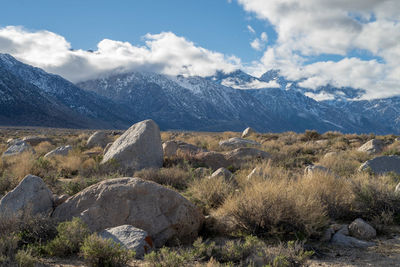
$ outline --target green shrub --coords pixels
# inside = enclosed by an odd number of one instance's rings
[[[57,229],[58,233],[55,239],[54,239],[47,244],[45,249],[48,254],[61,257],[70,255],[78,252],[86,237],[90,234],[89,230],[82,220],[78,218],[73,218],[73,220],[68,222],[63,222],[58,225]]]
[[[185,265],[188,261],[187,255],[182,255],[182,252],[180,253],[167,247],[163,247],[158,251],[153,251],[145,256],[144,259],[148,262],[149,266],[154,267],[178,267],[185,266]]]
[[[34,267],[35,265],[38,261],[38,259],[32,255],[32,251],[28,249],[29,250],[20,250],[16,253],[15,258],[16,261],[20,267]]]
[[[6,266],[8,262],[9,264],[14,258],[14,256],[17,251],[18,247],[18,243],[20,239],[17,235],[13,234],[6,234],[8,235],[4,235],[0,236],[0,265]]]
[[[134,252],[123,248],[120,244],[114,242],[110,239],[104,239],[100,237],[96,234],[93,234],[87,237],[86,237],[81,248],[81,252],[88,266],[98,267],[107,266],[124,266],[135,256]]]

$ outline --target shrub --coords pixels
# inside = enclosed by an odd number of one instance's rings
[[[333,219],[337,219],[342,218],[342,219],[351,218],[353,214],[352,207],[354,196],[352,192],[351,182],[347,179],[337,177],[333,174],[322,172],[315,172],[310,175],[305,176],[304,178],[299,180],[298,185],[299,194],[305,195],[309,198],[317,201],[321,203],[326,211],[328,216]]]
[[[250,234],[254,234],[259,236],[272,235],[280,235],[286,238],[292,235],[296,237],[318,235],[327,224],[327,215],[324,205],[313,195],[303,193],[301,188],[298,182],[294,181],[270,179],[265,181],[251,184],[225,201],[225,203],[218,209],[218,214],[224,216],[231,218],[231,222],[238,230],[242,230]]]
[[[87,237],[86,237],[81,248],[81,252],[88,266],[98,267],[101,266],[124,266],[135,256],[134,252],[123,248],[120,244],[114,242],[110,239],[104,239],[100,237],[96,234],[93,234]]]
[[[185,266],[185,263],[187,263],[188,259],[185,254],[183,255],[177,251],[171,249],[167,247],[163,247],[158,251],[153,251],[145,256],[144,259],[148,262],[149,266],[154,267],[178,267]]]
[[[16,253],[15,258],[16,261],[20,267],[34,267],[35,265],[38,261],[38,259],[32,255],[32,251],[29,249],[25,250],[20,250]]]
[[[146,169],[136,172],[134,176],[139,177],[143,179],[153,181],[160,184],[173,187],[179,190],[183,190],[186,189],[188,184],[191,179],[191,176],[189,172],[177,167],[170,167],[172,168],[152,169]]]
[[[89,230],[82,220],[78,218],[73,218],[73,220],[68,222],[63,222],[58,225],[57,228],[58,233],[55,239],[54,239],[47,244],[45,250],[46,248],[47,253],[53,256],[59,256],[61,257],[70,255],[78,252],[85,239],[89,234]]]
[[[198,179],[191,182],[187,191],[190,199],[200,206],[207,213],[212,209],[218,208],[234,191],[235,189],[234,185],[230,182],[226,181],[224,177],[215,177],[211,179],[206,177],[204,178]]]
[[[14,258],[14,256],[17,251],[18,247],[18,243],[20,239],[16,234],[11,233],[11,234],[0,235],[0,265],[2,265],[7,266]]]
[[[400,194],[394,191],[397,181],[394,181],[393,177],[389,175],[381,175],[377,176],[362,172],[364,173],[359,173],[353,177],[353,185],[352,189],[355,197],[353,205],[356,213],[360,216],[368,220],[373,220],[375,217],[383,212],[392,213],[396,220],[399,221],[400,217]]]
[[[302,138],[303,141],[307,141],[316,140],[320,138],[322,136],[315,130],[306,130]]]

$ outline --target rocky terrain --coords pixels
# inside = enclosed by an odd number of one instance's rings
[[[153,120],[144,120],[133,125],[126,131],[101,131],[34,128],[0,128],[0,263],[6,266],[263,266],[369,266],[396,265],[399,259],[400,237],[400,138],[393,135],[379,136],[310,131],[302,133],[287,132],[278,134],[262,133],[250,128],[240,132],[226,132],[220,133],[161,131]]]

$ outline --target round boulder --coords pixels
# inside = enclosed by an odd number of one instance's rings
[[[176,156],[177,151],[178,149],[178,145],[176,141],[168,141],[164,142],[162,146],[163,146],[163,152],[165,157],[172,157]]]
[[[381,156],[367,161],[360,166],[360,170],[362,171],[369,170],[374,173],[377,174],[382,174],[386,173],[393,172],[397,174],[400,174],[400,158],[399,156],[395,156],[391,155],[393,156]]]
[[[203,221],[203,217],[195,205],[190,202],[178,193],[153,182],[143,180],[139,178],[117,178],[103,181],[89,187],[78,193],[56,208],[52,216],[61,221],[71,220],[74,217],[80,217],[88,226],[93,231],[100,231],[109,228],[127,224],[145,230],[151,237],[154,241],[156,247],[160,247],[167,243],[171,243],[177,240],[184,243],[193,241],[196,238]]]
[[[349,230],[350,235],[360,239],[367,240],[371,239],[375,237],[376,237],[376,230],[370,225],[360,218],[358,218],[351,223],[348,228]]]
[[[110,239],[117,243],[121,244],[123,248],[135,251],[136,252],[135,256],[138,258],[142,258],[145,253],[149,253],[153,248],[153,243],[151,238],[146,231],[142,230],[143,229],[136,228],[130,225],[123,225],[115,227],[106,229],[99,233],[99,236],[105,239]]]
[[[92,148],[97,146],[103,148],[105,148],[108,143],[109,143],[109,139],[107,133],[103,131],[97,131],[94,133],[88,138],[86,146],[89,148]]]
[[[359,146],[358,151],[363,152],[365,152],[369,154],[376,154],[381,152],[383,148],[384,144],[382,140],[377,139],[373,139],[363,144],[360,148]]]
[[[0,214],[5,215],[15,216],[18,218],[23,218],[24,216],[41,214],[44,215],[50,215],[53,209],[53,194],[41,178],[33,175],[27,175],[18,185],[17,187],[5,195],[0,201]]]
[[[248,137],[253,134],[257,133],[253,128],[249,127],[247,128],[242,132],[242,136],[240,137],[244,138]]]
[[[162,167],[163,161],[163,152],[159,127],[153,120],[147,120],[137,123],[132,126],[114,142],[104,155],[101,164],[105,164],[111,161],[114,161],[118,163],[123,171],[130,172],[137,171],[146,168],[158,168]]]
[[[261,146],[261,144],[255,141],[241,138],[233,137],[235,138],[230,138],[230,139],[219,142],[219,146],[223,148],[228,148],[233,149],[243,147],[248,147]]]

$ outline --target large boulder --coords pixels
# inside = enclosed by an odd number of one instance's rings
[[[92,148],[97,146],[103,148],[105,148],[108,143],[109,143],[109,139],[107,133],[103,131],[97,131],[94,133],[88,138],[86,146],[89,148]]]
[[[381,156],[367,161],[360,166],[360,171],[369,170],[376,174],[382,174],[392,172],[399,174],[400,174],[400,157],[398,156]]]
[[[16,140],[12,142],[11,142],[9,147],[7,149],[3,154],[3,157],[11,156],[15,156],[21,154],[25,152],[28,152],[35,153],[35,152],[31,145],[24,141],[20,140]]]
[[[223,154],[217,152],[211,151],[209,152],[203,152],[196,154],[195,158],[197,162],[210,168],[214,170],[214,171],[222,167],[226,168],[229,167],[230,163],[225,157]]]
[[[71,150],[72,152],[72,146],[68,145],[64,146],[62,146],[55,149],[47,153],[44,157],[45,158],[51,158],[57,156],[66,156],[68,155]]]
[[[130,172],[137,171],[146,168],[157,168],[162,167],[163,161],[163,152],[159,127],[153,120],[147,120],[136,123],[132,126],[112,144],[105,154],[101,163],[104,164],[113,161],[117,162],[123,171]]]
[[[227,148],[232,149],[243,147],[252,147],[257,146],[257,147],[261,146],[261,144],[255,141],[241,138],[233,137],[235,138],[230,138],[230,139],[219,142],[219,146],[223,148]]]
[[[248,161],[254,160],[257,159],[266,159],[270,158],[270,154],[264,151],[258,149],[246,147],[241,147],[243,148],[238,148],[228,152],[225,155],[226,160],[234,167],[239,169],[241,165]]]
[[[6,215],[15,216],[18,218],[22,218],[25,216],[41,214],[44,215],[50,215],[53,209],[53,194],[46,185],[41,178],[33,175],[27,175],[18,185],[18,186],[4,196],[0,201],[0,215]]]
[[[172,140],[173,141],[168,141],[164,142],[162,146],[163,148],[163,152],[165,157],[172,157],[176,156],[178,148],[178,144],[177,142]]]
[[[22,139],[22,140],[29,144],[33,146],[35,146],[43,142],[47,142],[51,143],[52,141],[52,139],[47,137],[33,136],[27,136]]]
[[[119,244],[122,245],[123,248],[135,251],[136,252],[135,256],[138,258],[142,258],[145,253],[149,253],[153,248],[153,242],[151,238],[146,231],[142,230],[143,229],[136,228],[130,225],[123,225],[115,227],[106,229],[100,232],[98,235],[104,239],[110,239]]]
[[[376,230],[370,225],[360,218],[358,218],[351,223],[348,228],[349,230],[350,235],[360,239],[367,240],[371,239],[376,237]]]
[[[385,143],[381,140],[377,139],[373,139],[363,144],[360,148],[359,146],[358,151],[363,152],[365,152],[369,154],[376,154],[381,152],[383,148],[384,144]]]
[[[242,136],[240,137],[244,138],[248,137],[253,134],[257,133],[253,128],[249,127],[247,128],[242,132]]]
[[[88,226],[93,231],[99,231],[109,228],[127,224],[145,230],[155,242],[155,246],[159,247],[168,242],[173,242],[178,239],[181,242],[191,242],[197,235],[203,221],[203,217],[195,205],[190,202],[178,193],[153,182],[143,180],[139,178],[117,178],[103,181],[89,187],[72,197],[55,209],[53,216],[59,220],[64,221],[70,220],[74,217],[80,217]]]

